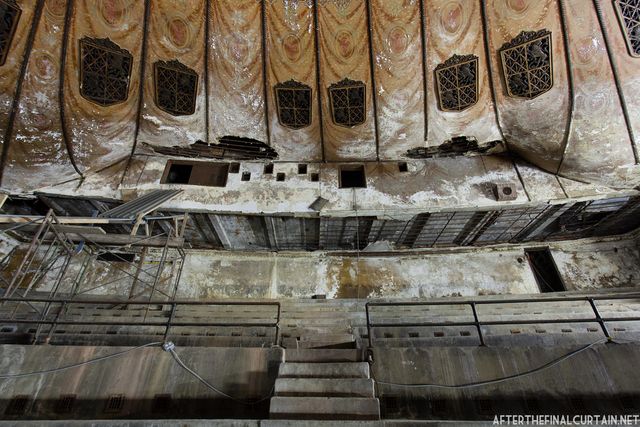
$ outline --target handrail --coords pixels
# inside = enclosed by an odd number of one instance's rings
[[[83,299],[61,298],[42,298],[9,297],[0,299],[1,302],[11,302],[31,304],[38,303],[45,303],[50,306],[58,305],[59,309],[52,319],[47,319],[44,315],[39,318],[27,319],[16,319],[12,316],[7,318],[0,317],[0,322],[18,324],[32,324],[38,326],[33,341],[37,341],[41,325],[50,325],[47,338],[50,338],[56,326],[60,325],[83,326],[156,326],[165,328],[164,335],[165,341],[169,335],[172,327],[257,327],[274,328],[275,332],[273,345],[278,345],[280,337],[281,303],[277,301],[224,301],[220,300],[206,301],[193,301],[161,300],[143,301],[116,299]],[[119,321],[86,320],[80,319],[65,319],[63,314],[74,305],[136,305],[146,307],[157,305],[170,306],[170,312],[165,320]],[[275,320],[267,319],[262,322],[239,322],[175,321],[176,313],[179,308],[191,306],[260,306],[275,307],[275,312],[271,316],[275,315]],[[34,313],[35,317],[42,313]]]
[[[482,326],[513,325],[548,324],[583,323],[598,323],[602,332],[609,342],[613,340],[607,327],[606,322],[640,321],[640,317],[602,317],[595,301],[640,299],[640,293],[632,293],[630,294],[549,297],[539,298],[522,298],[499,300],[465,300],[443,301],[409,301],[383,302],[369,301],[365,305],[368,341],[369,348],[373,348],[373,338],[372,329],[378,327],[394,328],[405,327],[433,327],[456,326],[474,326],[477,330],[480,347],[485,345],[485,337],[482,331]],[[501,305],[531,303],[560,302],[581,302],[588,302],[594,314],[593,318],[545,319],[501,320],[482,321],[476,307],[480,305]],[[420,322],[373,323],[371,317],[371,307],[434,306],[446,306],[470,306],[474,321]]]

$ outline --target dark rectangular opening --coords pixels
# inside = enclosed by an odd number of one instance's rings
[[[251,177],[251,173],[249,172],[243,172],[241,178],[242,181],[250,181]]]
[[[298,174],[307,174],[307,165],[305,164],[298,164]]]
[[[317,173],[312,173],[310,178],[312,182],[318,182],[319,180],[319,174]]]
[[[566,290],[550,251],[547,247],[543,249],[525,249],[525,255],[528,260],[537,283],[541,292],[545,293],[550,292],[561,292]]]
[[[193,166],[189,164],[183,164],[170,162],[168,166],[168,171],[166,174],[164,182],[167,183],[184,184],[188,184],[191,176]]]
[[[229,166],[229,173],[239,173],[240,169],[240,163],[231,163]]]
[[[172,402],[172,396],[169,394],[158,394],[154,396],[152,407],[152,413],[157,414],[165,414],[169,412],[171,408]]]
[[[276,178],[277,181],[285,181],[285,173],[277,173]]]
[[[403,172],[408,172],[408,166],[406,162],[401,162],[397,164],[399,165],[398,166],[399,172],[405,173]]]
[[[264,174],[273,174],[274,169],[274,165],[270,163],[271,164],[266,164],[264,167]]]
[[[176,161],[168,161],[161,183],[196,185],[199,186],[225,187],[226,186],[230,165],[226,163],[200,162]]]
[[[127,262],[129,263],[134,262],[136,255],[137,254],[131,253],[107,252],[98,255],[97,258],[98,261],[113,262]]]
[[[363,165],[349,165],[347,166],[342,166],[340,169],[340,188],[366,188],[365,170]]]
[[[17,395],[12,398],[9,402],[7,406],[5,411],[5,415],[22,415],[25,413],[27,406],[29,402],[29,396],[25,395]]]

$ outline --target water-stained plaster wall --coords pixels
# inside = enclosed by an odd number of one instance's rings
[[[539,289],[531,270],[524,256],[524,247],[469,249],[454,251],[427,251],[422,254],[411,254],[387,256],[371,254],[345,256],[326,254],[243,254],[211,251],[189,252],[178,292],[179,298],[213,298],[234,297],[277,298],[303,298],[318,294],[326,294],[328,298],[373,298],[377,297],[410,298],[430,298],[448,296],[469,296],[495,294],[515,294],[538,293]],[[551,245],[552,254],[568,290],[590,290],[604,288],[636,286],[640,281],[640,251],[634,241],[618,241],[596,243],[555,243]]]
[[[273,174],[263,173],[264,162],[241,162],[239,174],[229,174],[225,187],[211,187],[170,184],[160,184],[168,159],[157,156],[140,156],[134,162],[122,186],[122,193],[126,200],[158,188],[181,188],[184,192],[163,206],[167,209],[183,210],[187,209],[208,212],[275,213],[273,212],[317,214],[308,207],[319,196],[329,201],[321,213],[328,216],[348,214],[356,209],[360,215],[385,214],[394,211],[410,214],[432,209],[501,206],[531,202],[547,202],[551,200],[565,200],[574,195],[562,187],[576,188],[577,197],[588,195],[599,197],[621,195],[614,190],[568,180],[561,184],[555,176],[522,162],[515,164],[509,157],[491,156],[441,158],[407,161],[408,172],[401,172],[397,162],[364,163],[367,188],[340,188],[340,164],[308,163],[307,174],[298,174],[298,163],[275,162]],[[497,202],[491,188],[491,183],[513,183],[516,187],[517,200]],[[251,173],[250,181],[241,181],[243,172]],[[285,173],[285,180],[280,182],[275,179],[278,173]],[[311,174],[319,174],[319,182],[311,181]]]
[[[634,286],[640,284],[640,249],[633,241],[622,244],[614,241],[605,243],[580,245],[569,248],[558,247],[552,249],[552,254],[557,265],[566,287],[570,290],[588,290],[604,288],[612,288]]]
[[[341,253],[277,253],[188,250],[176,299],[261,298],[308,298],[317,294],[324,294],[329,298],[436,298],[440,297],[515,294],[533,294],[541,292],[525,256],[524,250],[537,245],[522,245],[478,248],[438,249],[390,254],[369,252],[345,254]],[[567,291],[585,291],[636,286],[640,284],[640,248],[635,240],[608,239],[600,242],[586,239],[582,241],[553,243],[549,246]],[[135,264],[99,262],[92,263],[85,276],[78,279],[83,258],[79,255],[73,259],[59,289],[65,294],[75,287],[78,292],[88,295],[129,295],[135,272]],[[160,253],[156,250],[149,253],[134,295],[148,298]],[[173,295],[177,266],[168,261],[155,289],[154,298],[160,299]],[[19,251],[2,274],[9,281],[25,250]],[[36,287],[40,291],[51,291],[55,270]]]

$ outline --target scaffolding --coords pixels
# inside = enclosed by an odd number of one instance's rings
[[[175,301],[186,256],[183,246],[185,225],[188,220],[188,214],[176,216],[149,216],[149,209],[158,204],[159,199],[155,204],[147,204],[139,209],[126,211],[122,209],[123,205],[114,213],[123,213],[121,218],[110,215],[89,218],[69,217],[59,217],[51,209],[44,217],[30,218],[16,218],[16,223],[3,231],[6,235],[22,239],[26,233],[33,233],[28,244],[15,246],[0,262],[1,306],[13,300],[11,318],[15,318],[19,311],[21,316],[35,317],[42,321],[51,318],[53,308],[59,318],[62,310],[56,300],[76,301],[85,299],[87,295],[122,295],[112,307],[125,309],[132,304],[146,303],[144,317],[147,317],[152,301]],[[44,325],[50,335],[52,328],[39,323],[34,334],[36,341]],[[115,227],[126,230],[128,234],[108,233],[104,230]]]

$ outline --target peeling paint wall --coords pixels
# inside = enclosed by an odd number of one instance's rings
[[[360,256],[338,256],[327,254],[286,255],[278,254],[243,254],[211,251],[189,252],[178,292],[178,298],[222,298],[226,297],[281,298],[308,298],[315,294],[326,294],[328,298],[430,298],[450,296],[469,296],[499,294],[527,294],[540,292],[530,267],[524,256],[524,247],[440,252],[386,256],[367,254]],[[558,243],[551,245],[552,254],[568,291],[637,286],[640,282],[640,251],[632,240],[595,243]]]
[[[557,265],[560,273],[568,290],[588,290],[634,286],[640,283],[640,249],[632,242],[622,245],[618,242],[608,242],[610,243],[590,244],[577,246],[567,249],[560,247],[552,249],[552,254]]]

